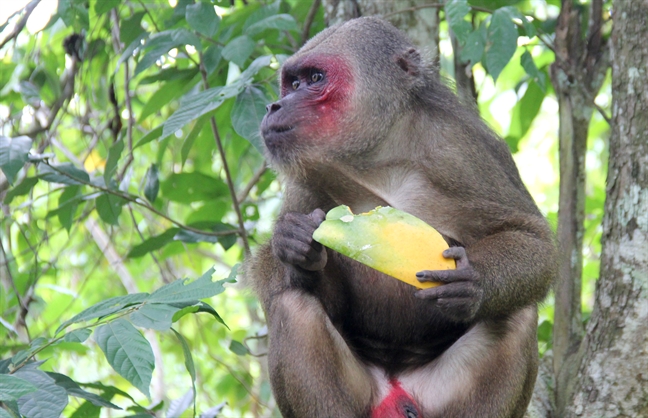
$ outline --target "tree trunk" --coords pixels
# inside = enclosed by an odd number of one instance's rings
[[[430,1],[422,0],[400,0],[386,1],[364,0],[324,0],[324,5],[326,21],[329,26],[362,16],[378,15],[383,16],[395,26],[406,32],[415,44],[423,49],[438,63],[439,27],[438,7],[429,7],[417,8],[417,6],[429,5]]]
[[[581,349],[585,359],[580,366],[574,396],[565,416],[594,417],[648,417],[648,85],[646,81],[648,74],[648,0],[615,1],[614,10],[614,26],[612,34],[613,118],[607,185],[607,196],[603,229],[600,279],[597,284],[595,305],[588,327],[588,332]]]
[[[557,236],[561,255],[559,272],[555,288],[555,304],[553,350],[553,370],[555,377],[555,388],[557,416],[561,416],[570,396],[578,362],[577,351],[583,335],[581,308],[582,253],[584,226],[585,190],[585,158],[589,125],[594,105],[594,99],[602,84],[606,68],[604,56],[604,45],[601,38],[602,0],[593,0],[589,13],[591,17],[586,37],[581,29],[582,16],[586,11],[581,7],[574,7],[573,0],[563,0],[556,28],[555,47],[555,61],[551,68],[551,76],[559,105],[559,135],[560,189]]]

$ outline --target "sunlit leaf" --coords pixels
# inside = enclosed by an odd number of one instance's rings
[[[189,389],[182,397],[172,400],[165,414],[165,417],[170,418],[182,418],[183,414],[191,405],[194,398],[194,391]]]
[[[94,10],[97,15],[100,15],[110,11],[113,7],[117,7],[123,2],[120,0],[94,0]]]
[[[161,188],[163,196],[170,200],[181,203],[189,203],[199,201],[213,200],[229,194],[229,190],[227,186],[221,179],[197,172],[189,173],[174,173],[161,183]]]
[[[80,186],[69,186],[64,189],[59,198],[58,202],[60,210],[57,213],[58,219],[68,232],[70,231],[78,205],[80,192]]]

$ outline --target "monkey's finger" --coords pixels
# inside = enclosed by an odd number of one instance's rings
[[[421,282],[432,282],[451,283],[459,281],[469,281],[475,279],[474,271],[471,269],[459,269],[453,270],[426,270],[416,273],[417,279]]]
[[[455,260],[457,265],[457,269],[463,269],[468,268],[469,264],[465,248],[458,246],[456,247],[451,247],[445,250],[442,255],[446,258],[450,258]]]
[[[435,300],[440,299],[448,300],[457,299],[477,299],[479,295],[480,289],[470,282],[458,282],[432,288],[419,290],[415,294],[416,297],[423,299]]]
[[[318,226],[324,221],[326,217],[326,214],[322,209],[318,208],[312,212],[308,215],[316,224]]]

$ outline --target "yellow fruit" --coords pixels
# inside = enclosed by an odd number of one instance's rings
[[[449,247],[442,236],[433,228],[421,220],[405,212],[389,207],[379,207],[366,213],[354,215],[348,206],[338,206],[327,213],[326,219],[313,234],[314,240],[342,254],[418,288],[428,288],[440,285],[440,283],[429,282],[421,283],[416,277],[416,273],[425,270],[437,270],[456,269],[455,260],[443,258],[442,252]]]

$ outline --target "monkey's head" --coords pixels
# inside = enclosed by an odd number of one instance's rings
[[[281,70],[279,100],[267,106],[267,113],[261,124],[261,130],[271,164],[283,171],[312,165],[353,159],[357,155],[367,155],[377,149],[397,119],[415,107],[415,92],[425,85],[426,73],[430,71],[421,61],[419,53],[405,35],[388,23],[376,18],[358,18],[328,29],[317,35],[285,62]]]

